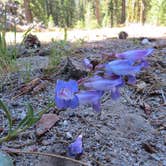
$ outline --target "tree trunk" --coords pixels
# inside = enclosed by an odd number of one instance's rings
[[[115,26],[114,25],[114,5],[113,0],[111,0],[110,3],[110,15],[111,23],[111,27]]]
[[[121,24],[124,24],[126,19],[126,0],[122,0],[122,4],[121,13]]]
[[[113,6],[113,10],[114,14],[113,12],[114,17],[112,18],[116,21],[113,22],[116,22],[116,26],[120,23],[119,14],[118,6],[119,8],[118,3],[118,1],[116,0],[112,0]]]
[[[146,20],[146,4],[145,0],[142,0],[141,5],[141,22],[143,26]]]
[[[30,0],[24,0],[25,16],[28,23],[31,23],[33,20],[32,13],[30,7]]]
[[[95,0],[95,13],[98,24],[99,26],[101,24],[100,15],[100,11],[99,4],[100,6],[99,1],[100,0]]]

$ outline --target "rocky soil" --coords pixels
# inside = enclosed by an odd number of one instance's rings
[[[56,114],[59,118],[55,125],[42,135],[37,135],[37,126],[32,127],[21,134],[15,139],[11,141],[3,143],[0,147],[2,149],[11,148],[9,149],[28,151],[35,151],[62,155],[63,156],[68,156],[67,151],[67,147],[81,132],[83,136],[84,153],[79,160],[88,165],[101,166],[166,166],[166,101],[165,97],[166,87],[166,48],[154,49],[153,55],[149,57],[149,68],[141,72],[137,77],[137,84],[134,86],[126,86],[121,89],[121,97],[116,101],[111,101],[106,93],[102,102],[102,111],[100,115],[94,112],[91,107],[80,107],[74,110],[69,109],[58,111],[54,105],[49,108],[48,113]],[[32,69],[29,73],[29,81],[35,78],[40,78],[45,84],[44,90],[34,93],[34,89],[31,91],[22,95],[17,95],[20,88],[25,81],[26,71],[22,71],[9,74],[1,78],[1,84],[0,97],[8,106],[12,114],[15,124],[24,117],[27,110],[27,103],[31,103],[35,111],[44,110],[50,103],[54,103],[54,89],[57,78],[65,78],[65,73],[57,75],[58,70],[45,73],[44,70],[38,69],[36,63],[32,63]],[[121,52],[132,49],[147,48],[152,45],[141,45],[139,40],[133,39],[122,40],[116,39],[108,39],[102,41],[86,43],[76,50],[72,56],[76,58],[90,57],[91,58],[100,58],[103,52]],[[68,166],[81,165],[65,159],[59,159],[55,157],[47,157],[44,155],[24,154],[10,154],[16,166]],[[7,123],[5,118],[0,111],[0,128],[4,129],[0,132],[0,136],[6,135],[5,127]],[[26,59],[19,59],[18,64]],[[27,60],[32,60],[32,57]]]

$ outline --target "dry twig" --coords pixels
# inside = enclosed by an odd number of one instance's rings
[[[69,160],[75,163],[80,164],[84,166],[88,166],[89,165],[85,163],[81,161],[80,161],[67,157],[55,154],[50,153],[38,152],[23,151],[18,151],[20,150],[14,151],[10,152],[12,151],[6,149],[5,151],[9,153],[22,154],[38,155],[41,155],[50,157],[54,157],[62,159]]]

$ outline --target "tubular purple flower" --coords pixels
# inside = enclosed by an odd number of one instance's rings
[[[145,60],[145,58],[153,52],[153,49],[151,48],[147,48],[149,49],[141,50],[132,50],[121,53],[116,54],[115,56],[118,58],[127,59],[133,61],[133,62]]]
[[[94,110],[98,112],[99,112],[101,111],[100,100],[103,94],[103,93],[102,91],[90,90],[88,91],[81,91],[77,94],[76,95],[78,98],[80,106],[81,105],[91,104]]]
[[[79,155],[83,153],[83,146],[82,139],[82,135],[79,135],[74,142],[69,145],[68,147],[68,151],[70,156],[75,156]]]
[[[110,93],[111,91],[111,98],[114,100],[118,99],[120,96],[119,87],[113,87],[115,88],[111,88]]]
[[[122,85],[123,84],[123,80],[120,78],[112,80],[111,79],[107,79],[100,77],[94,77],[94,78],[89,80],[89,81],[84,83],[84,86],[91,89],[102,91],[110,90],[110,89],[115,87],[118,86]]]
[[[86,69],[92,70],[93,66],[90,61],[89,59],[85,58],[83,60],[83,64]]]
[[[112,61],[107,64],[106,64],[105,68],[106,72],[115,74],[116,75],[122,76],[129,75],[135,76],[136,73],[140,72],[140,71],[145,65],[145,63],[143,62],[140,64],[136,66],[133,66],[133,62],[128,60],[116,60]]]
[[[61,80],[57,80],[57,82],[55,90],[55,100],[56,104],[59,109],[65,109],[69,107],[72,108],[76,108],[78,105],[78,99],[76,95],[75,94],[77,91],[78,93],[78,85],[76,81],[74,80],[69,80],[68,82]]]

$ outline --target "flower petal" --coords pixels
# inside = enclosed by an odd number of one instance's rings
[[[70,87],[70,88],[74,94],[75,91],[76,92],[78,92],[78,85],[77,81],[73,80],[68,80],[70,81],[66,83],[69,84],[66,86]]]
[[[79,155],[83,153],[83,148],[82,139],[82,135],[79,135],[75,141],[68,146],[68,151],[70,156],[75,156]]]
[[[143,50],[132,50],[117,54],[116,55],[117,58],[127,59],[136,62],[134,61],[139,61],[144,59],[153,52],[153,49],[151,48]]]
[[[81,91],[77,94],[76,95],[78,98],[80,106],[81,105],[91,104],[96,111],[99,111],[100,109],[100,105],[99,107],[100,103],[100,100],[103,94],[103,93],[102,91],[98,91],[92,90],[90,91]]]
[[[60,98],[56,96],[55,100],[57,108],[61,109],[65,109],[68,108],[68,104],[69,106],[68,102],[64,101],[66,100],[60,99]]]
[[[123,81],[121,78],[111,80],[111,79],[98,78],[97,77],[95,81],[95,79],[93,80],[88,81],[90,82],[85,82],[84,85],[85,87],[90,88],[96,90],[104,91],[106,90],[110,90],[110,88],[120,85],[124,82]]]
[[[73,109],[79,106],[79,101],[77,96],[76,95],[72,101],[71,99],[70,106],[69,107]]]
[[[134,66],[133,67],[133,62],[132,62],[128,60],[115,60],[113,61],[112,61],[107,64],[106,64],[105,68],[106,72],[111,73],[113,73],[120,76],[129,75],[133,75],[139,72],[140,72],[141,68],[142,68],[145,66],[141,63],[140,65]]]
[[[71,108],[75,108],[79,105],[78,103],[78,99],[76,95],[75,97],[75,92],[79,91],[78,90],[78,85],[76,81],[74,80],[69,80],[68,82],[61,80],[57,80],[57,82],[55,90],[55,100],[56,104],[59,109],[65,109],[69,107]]]
[[[84,57],[83,62],[84,67],[91,70],[93,67],[93,65],[92,65],[90,60],[86,58],[85,59]]]

